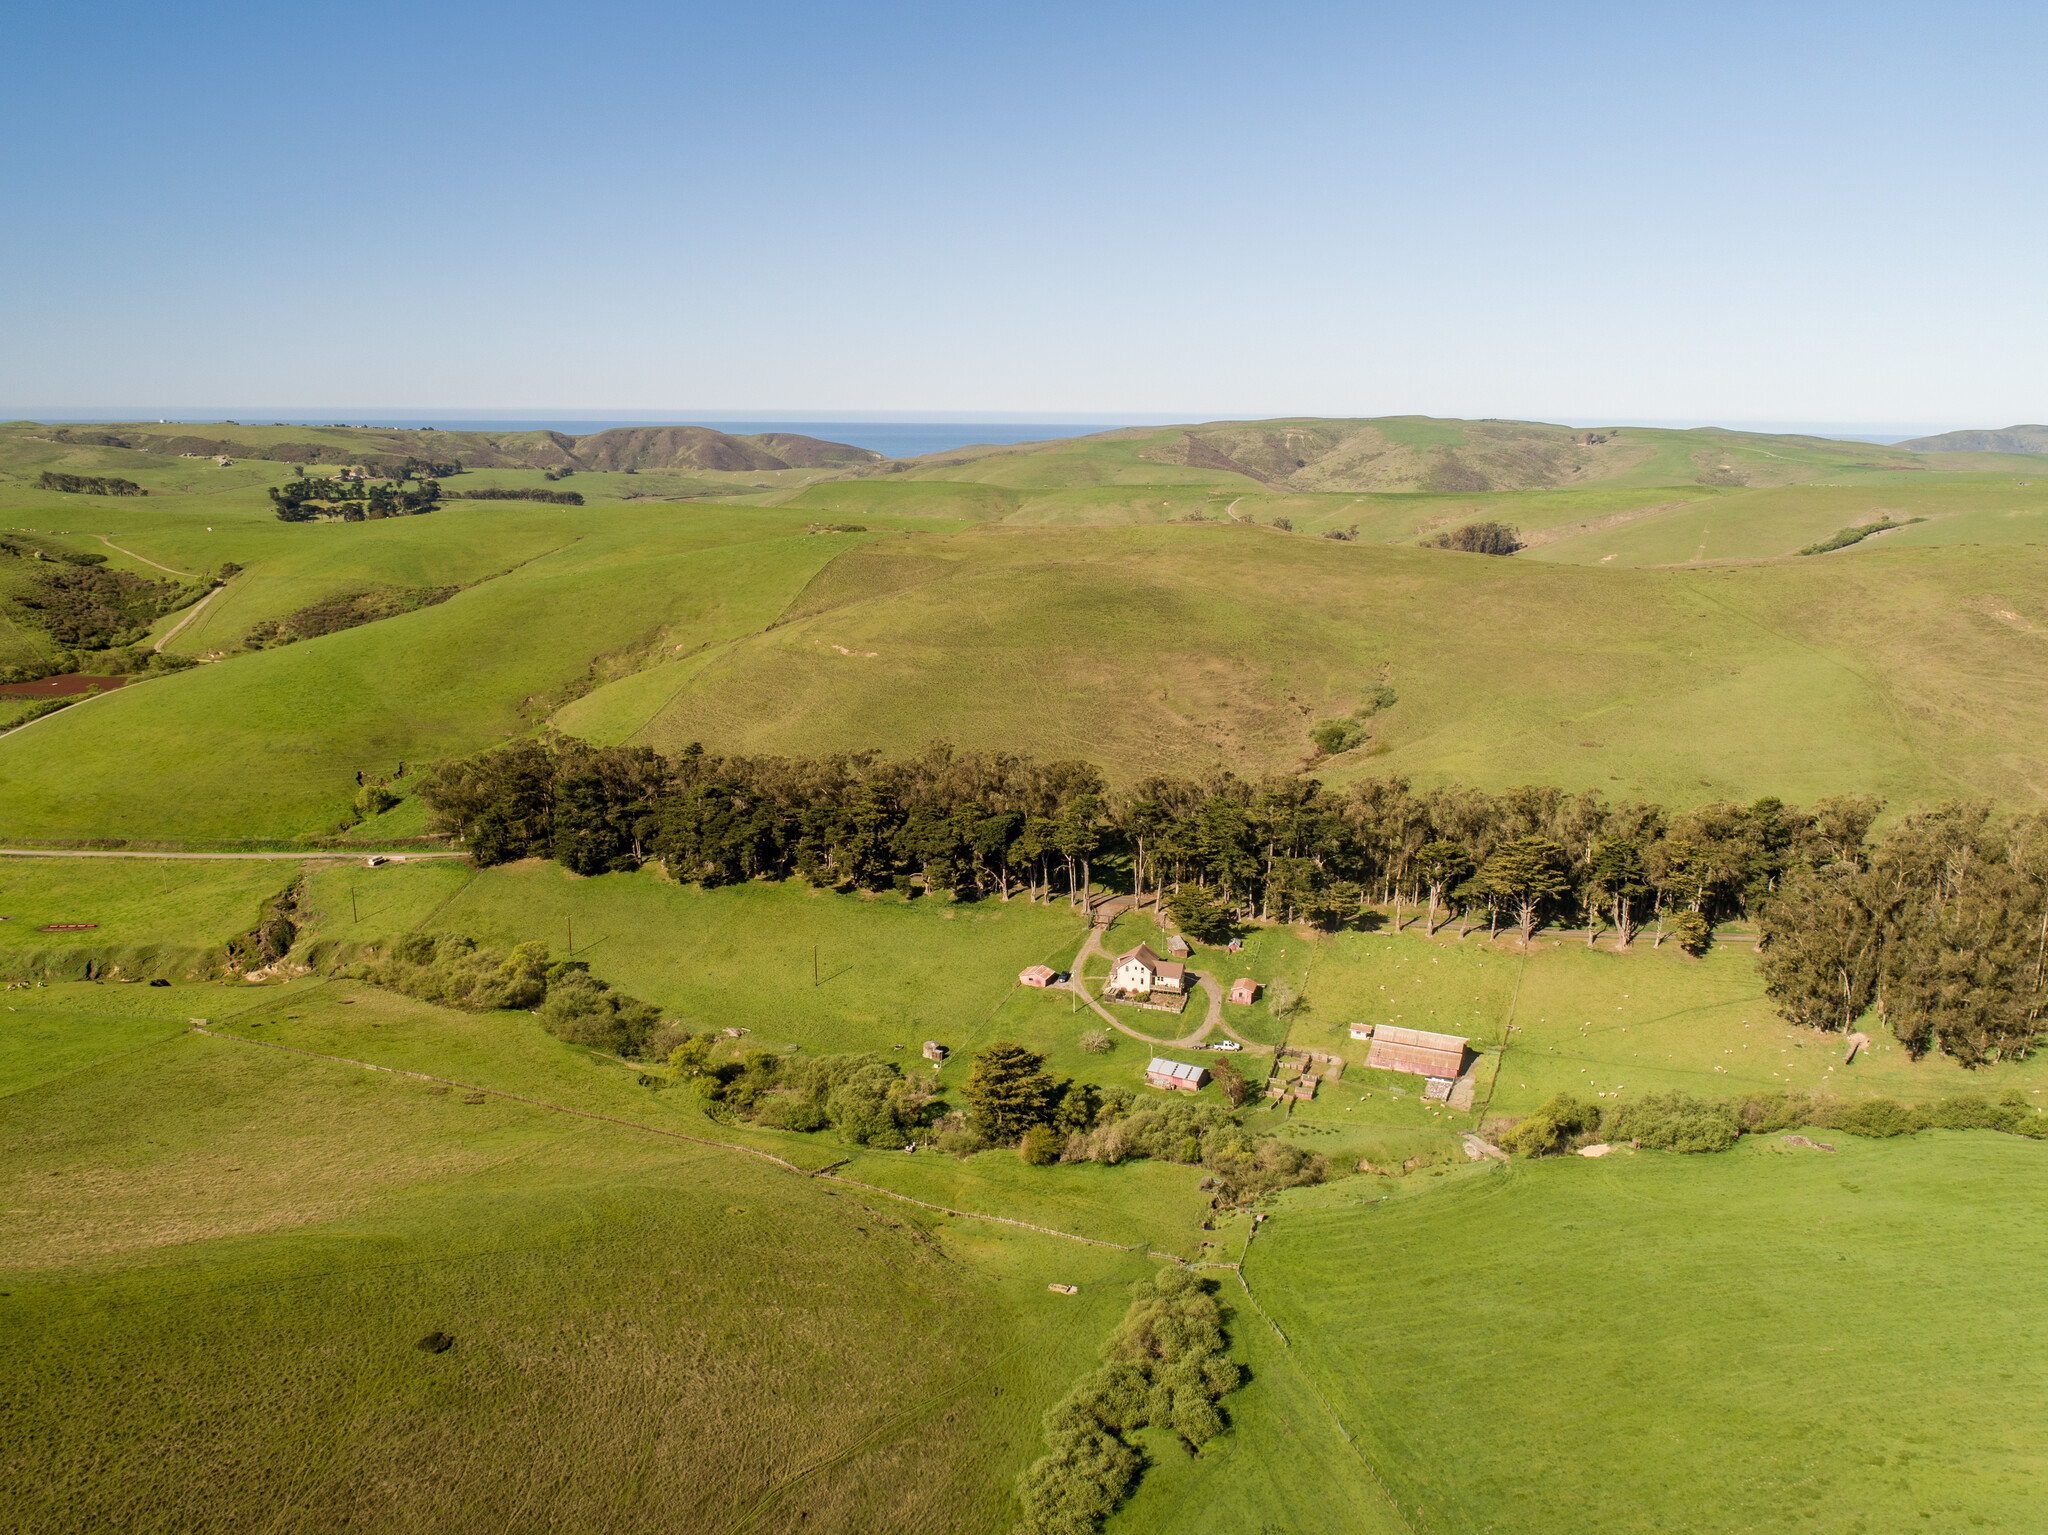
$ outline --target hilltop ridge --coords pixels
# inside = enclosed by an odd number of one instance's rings
[[[1960,430],[1906,441],[1893,445],[1899,450],[1921,453],[1968,453],[2035,454],[2048,453],[2048,424],[2017,424],[2003,429],[1985,430]]]
[[[869,449],[783,432],[739,436],[687,425],[616,428],[580,436],[549,430],[513,432],[357,427],[253,426],[226,422],[205,424],[139,423],[51,427],[47,439],[62,445],[127,449],[158,454],[244,458],[303,464],[354,464],[372,468],[398,468],[413,464],[448,464],[468,468],[572,469],[596,471],[684,470],[738,472],[863,466],[880,462],[882,456]]]

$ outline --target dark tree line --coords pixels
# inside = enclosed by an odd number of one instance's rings
[[[583,494],[575,491],[555,491],[532,488],[489,488],[478,490],[451,493],[450,499],[501,500],[572,506],[584,506]]]
[[[1844,848],[1841,857],[1796,868],[1764,915],[1762,963],[1770,992],[1788,1019],[1817,1028],[1846,1028],[1870,1008],[1916,1057],[1935,1048],[1969,1065],[2021,1058],[2030,1052],[2044,1025],[2044,961],[2048,961],[2048,817],[2037,814],[2000,820],[1983,805],[1952,805],[1904,820],[1872,847]]]
[[[401,471],[399,479],[387,481],[352,475],[312,478],[302,474],[283,485],[268,488],[278,519],[289,522],[309,522],[325,517],[354,522],[420,514],[437,509],[441,494],[437,480],[428,477],[413,483],[409,471]]]
[[[1563,919],[1624,949],[1645,929],[1702,953],[1719,921],[1761,919],[1766,980],[1786,1017],[1810,1026],[1844,1028],[1874,1004],[1912,1050],[1939,1048],[1969,1062],[2024,1054],[2041,1024],[2042,962],[2048,955],[2048,840],[2041,817],[1995,823],[1986,810],[1955,807],[1907,821],[1872,848],[1869,834],[1883,804],[1870,796],[1837,796],[1803,808],[1772,798],[1679,811],[1536,785],[1492,793],[1458,786],[1417,791],[1405,778],[1371,779],[1334,792],[1310,777],[1150,777],[1113,790],[1094,764],[933,745],[903,760],[868,751],[806,758],[715,756],[694,745],[672,760],[645,748],[598,749],[557,736],[438,766],[421,787],[436,830],[456,834],[481,865],[540,855],[590,875],[661,861],[675,879],[705,884],[799,875],[819,885],[1079,901],[1098,879],[1161,902],[1185,932],[1215,942],[1248,921],[1306,922],[1327,928],[1389,916],[1393,927],[1514,929],[1525,944],[1540,925]]]
[[[38,481],[38,489],[65,493],[116,496],[145,496],[149,493],[135,482],[116,477],[84,476],[43,470]]]

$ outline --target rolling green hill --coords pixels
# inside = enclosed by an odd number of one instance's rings
[[[1213,527],[1101,530],[1082,542],[1065,533],[1020,531],[864,543],[825,568],[774,630],[609,684],[562,711],[570,732],[676,750],[696,739],[725,750],[792,751],[871,745],[911,749],[940,729],[958,744],[1094,757],[1125,777],[1226,763],[1246,772],[1304,767],[1312,721],[1349,711],[1365,683],[1389,680],[1401,699],[1375,722],[1381,754],[1349,753],[1316,766],[1331,782],[1384,773],[1497,787],[1546,781],[1681,804],[1775,792],[1799,800],[1853,787],[1910,802],[1969,792],[2035,804],[2048,790],[2034,754],[2048,742],[2048,712],[2028,683],[2048,621],[2048,561],[2035,550],[1884,552],[1693,572],[1593,569],[1292,539],[1262,529]]]
[[[201,610],[160,620],[154,637],[212,665],[123,690],[0,739],[0,796],[15,836],[209,841],[306,837],[340,824],[360,772],[459,753],[547,724],[593,739],[732,750],[911,749],[932,738],[1097,759],[1117,779],[1159,770],[1293,771],[1310,765],[1307,729],[1382,680],[1402,696],[1367,747],[1313,766],[1333,782],[1386,772],[1499,787],[1537,779],[1684,804],[1729,795],[1877,792],[1904,806],[1961,793],[2038,803],[2047,727],[2027,685],[2048,613],[2039,545],[2048,517],[2048,478],[1953,469],[1968,456],[1871,454],[1866,446],[1712,433],[1601,432],[1414,419],[1141,430],[877,466],[579,472],[584,507],[455,501],[426,516],[357,524],[281,524],[263,491],[288,471],[267,458],[229,466],[0,428],[0,504],[8,519],[145,575],[242,567]],[[1574,482],[1510,490],[1336,490],[1448,452],[1506,481],[1570,472]],[[245,638],[310,607],[356,600],[392,613],[453,588],[449,601],[277,649],[245,651]],[[1529,546],[1509,561],[1411,547],[1472,519],[1510,522]],[[40,492],[34,474],[50,465],[133,477],[153,493],[121,498]],[[0,640],[19,664],[51,649],[20,611],[0,607]],[[1900,526],[1830,555],[1796,555],[1840,530],[1889,518]],[[545,488],[539,468],[478,468],[477,485]],[[1272,458],[1289,441],[1302,468]]]
[[[103,448],[160,458],[203,458],[223,456],[302,464],[457,464],[464,467],[558,468],[632,471],[647,468],[737,472],[869,465],[881,457],[872,451],[785,432],[735,436],[700,427],[676,426],[617,428],[578,436],[547,429],[518,432],[349,427],[259,426],[223,422],[198,425],[116,423],[98,426],[6,426],[0,432],[41,440],[62,449]]]

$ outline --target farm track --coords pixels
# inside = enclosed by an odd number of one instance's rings
[[[196,1023],[188,1031],[213,1039],[261,1047],[309,1058],[446,1086],[614,1125],[696,1145],[740,1153],[774,1165],[807,1180],[832,1182],[949,1216],[1011,1226],[1090,1246],[1133,1252],[1131,1245],[1092,1238],[1012,1218],[938,1205],[824,1170],[813,1172],[760,1149],[672,1130],[479,1085],[346,1057],[342,1057],[216,1030]],[[1147,1257],[1178,1263],[1184,1262],[1177,1255],[1147,1251]]]
[[[95,536],[107,547],[138,561],[170,574],[188,580],[201,579],[194,573],[176,570],[113,543],[110,537],[104,534]]]
[[[1272,1053],[1273,1048],[1241,1037],[1225,1023],[1222,1012],[1223,987],[1218,977],[1207,971],[1189,971],[1207,992],[1207,1012],[1201,1027],[1177,1039],[1165,1039],[1146,1035],[1109,1013],[1085,988],[1083,972],[1086,959],[1096,955],[1108,957],[1101,943],[1101,935],[1116,916],[1136,905],[1131,897],[1115,897],[1090,912],[1107,914],[1100,926],[1091,922],[1089,934],[1068,970],[1070,978],[1063,987],[1079,997],[1102,1020],[1132,1038],[1154,1045],[1187,1049],[1201,1048],[1200,1042],[1216,1029],[1254,1053]]]
[[[154,643],[153,650],[158,653],[163,652],[165,646],[189,625],[225,588],[224,584],[215,587],[189,609],[181,620]]]

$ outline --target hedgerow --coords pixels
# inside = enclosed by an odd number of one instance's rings
[[[1020,1475],[1016,1490],[1024,1509],[1018,1535],[1091,1535],[1125,1496],[1143,1468],[1144,1456],[1123,1437],[1142,1426],[1169,1429],[1193,1450],[1223,1430],[1224,1420],[1214,1404],[1240,1384],[1240,1368],[1225,1356],[1224,1318],[1208,1283],[1183,1269],[1167,1268],[1133,1287],[1134,1303],[1103,1349],[1104,1364],[1079,1382],[1042,1419],[1049,1451]]]
[[[1986,1129],[2048,1140],[2048,1114],[2016,1088],[2007,1088],[1995,1102],[1978,1095],[1958,1095],[1921,1106],[1885,1097],[1845,1099],[1825,1094],[1770,1093],[1707,1101],[1677,1092],[1649,1096],[1602,1110],[1567,1094],[1557,1095],[1528,1117],[1517,1120],[1493,1119],[1481,1128],[1505,1149],[1533,1157],[1557,1154],[1601,1142],[1627,1142],[1640,1147],[1684,1153],[1715,1152],[1731,1148],[1742,1136],[1805,1127],[1833,1130],[1868,1138],[1888,1138],[1931,1129]]]

